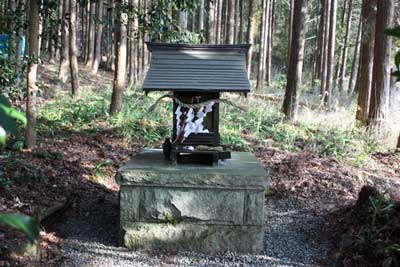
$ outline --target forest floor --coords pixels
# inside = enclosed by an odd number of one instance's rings
[[[342,237],[337,236],[338,212],[354,204],[363,185],[375,185],[389,193],[395,199],[400,199],[400,154],[395,152],[375,153],[370,157],[373,163],[359,166],[352,165],[329,156],[322,156],[306,150],[296,151],[287,151],[268,142],[264,144],[254,143],[251,149],[268,171],[271,189],[266,192],[265,215],[265,248],[262,255],[239,255],[232,253],[209,255],[182,252],[176,253],[129,252],[118,246],[118,188],[114,176],[119,167],[145,145],[138,140],[127,140],[118,128],[111,128],[94,121],[85,129],[58,128],[54,131],[39,131],[38,146],[34,151],[18,150],[8,150],[0,156],[0,212],[17,212],[30,214],[59,205],[66,207],[59,216],[55,215],[45,222],[41,232],[41,266],[332,266],[335,261],[338,240]],[[15,251],[17,244],[23,244],[23,236],[0,225],[0,266],[13,266],[17,262],[30,266],[28,257],[19,256]],[[40,69],[42,96],[51,97],[63,88],[58,83],[54,65],[46,65]],[[112,85],[112,75],[105,71],[93,76],[82,69],[80,75],[82,90],[101,90],[105,84]],[[53,122],[42,118],[38,123],[48,126]],[[44,103],[44,98],[38,102]]]

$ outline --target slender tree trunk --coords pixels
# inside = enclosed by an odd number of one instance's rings
[[[8,58],[13,61],[17,59],[17,53],[15,43],[16,45],[16,36],[15,32],[16,28],[15,18],[14,17],[16,10],[16,0],[9,0],[8,3],[8,13],[9,18],[8,23],[9,39],[8,42]]]
[[[316,68],[315,79],[321,80],[322,74],[321,76],[321,72],[323,68],[322,63],[323,63],[324,49],[324,30],[325,18],[324,14],[325,10],[325,0],[321,0],[320,3],[320,17],[318,35],[318,46],[317,57]]]
[[[142,57],[143,51],[143,46],[144,42],[143,41],[144,35],[142,31],[141,30],[138,34],[137,47],[138,52],[137,53],[137,60],[138,64],[137,69],[137,75],[140,82],[142,79],[142,71],[143,71],[142,67],[143,55]],[[143,3],[144,0],[139,0],[139,5],[138,10],[142,12],[144,12]]]
[[[254,0],[249,0],[248,5],[249,12],[248,16],[247,35],[247,43],[251,45],[251,46],[248,52],[246,61],[247,65],[247,71],[249,78],[251,74],[252,58],[253,52],[254,46],[253,48],[254,39],[255,19],[255,15],[257,7],[256,1]]]
[[[376,14],[376,10],[377,0],[364,0],[362,8],[362,34],[361,41],[360,64],[358,87],[358,96],[357,105],[356,120],[362,124],[366,124],[368,117],[369,105],[371,92],[374,55],[375,30]]]
[[[210,44],[216,43],[215,37],[216,31],[215,11],[216,5],[216,1],[214,0],[208,0],[209,13],[208,22],[207,41]]]
[[[342,11],[340,25],[344,25],[346,14],[347,8],[347,4],[348,0],[344,0],[343,5],[343,9]],[[349,5],[350,7],[352,6],[350,5]]]
[[[68,19],[66,16],[67,13],[69,13],[69,0],[63,0],[63,9],[62,30],[62,39],[61,54],[58,79],[59,78],[64,84],[66,82],[68,77],[69,59],[69,40]]]
[[[26,107],[27,125],[25,135],[25,144],[28,149],[33,149],[36,145],[36,99],[37,87],[36,85],[38,62],[40,47],[39,49],[40,35],[40,28],[39,30],[40,21],[38,1],[34,0],[29,0],[29,23],[28,38],[29,48],[28,55],[32,59],[28,61],[27,74],[27,94]]]
[[[222,9],[221,20],[221,44],[222,44],[226,43],[226,39],[227,21],[227,12],[228,8],[227,1],[229,0],[221,0]]]
[[[328,48],[327,69],[326,88],[325,99],[325,103],[326,103],[329,110],[331,110],[333,106],[332,100],[333,84],[333,74],[334,58],[335,46],[336,26],[337,4],[337,0],[331,0],[331,4],[329,20],[330,20],[329,25],[329,35]]]
[[[113,0],[109,0],[108,3],[108,50],[107,63],[107,67],[110,71],[114,69],[114,50],[115,46],[113,41],[114,33],[114,21],[113,14],[114,6],[114,2]]]
[[[96,5],[97,8],[96,13],[96,36],[95,51],[92,64],[92,74],[96,74],[98,70],[100,62],[101,62],[101,51],[102,35],[103,27],[102,23],[103,17],[103,0],[98,0],[97,4]]]
[[[240,20],[239,13],[239,0],[234,0],[235,11],[234,14],[234,28],[233,32],[234,38],[233,42],[234,44],[238,43],[239,25],[239,18]]]
[[[324,36],[323,57],[322,61],[321,80],[321,90],[320,90],[323,101],[325,100],[326,96],[326,90],[327,70],[328,58],[328,54],[329,48],[328,50],[329,36],[329,28],[330,22],[329,18],[330,10],[330,1],[332,0],[325,0],[324,6],[325,10],[325,16],[324,14],[325,19],[324,30]]]
[[[224,0],[216,0],[217,6],[217,14],[216,19],[217,17],[216,24],[216,43],[218,44],[222,43],[222,1]]]
[[[84,6],[80,6],[79,10],[80,16],[81,28],[80,26],[81,31],[80,38],[80,52],[81,50],[80,56],[79,54],[81,60],[85,60],[83,58],[85,46],[86,46],[86,37],[85,39],[86,33],[86,28],[85,30],[86,24],[86,17],[85,10]]]
[[[357,38],[354,50],[352,65],[351,74],[350,74],[348,91],[349,93],[353,93],[355,89],[356,81],[359,74],[358,71],[360,68],[360,48],[361,36],[362,30],[361,32],[362,26],[362,16],[360,16],[359,23],[358,22]]]
[[[375,131],[380,131],[383,125],[388,112],[389,100],[391,59],[392,37],[384,34],[385,29],[393,27],[394,17],[394,12],[395,0],[378,0],[376,19],[375,38],[374,57],[373,78],[372,80],[371,95],[368,119],[368,126]]]
[[[201,34],[204,29],[204,1],[206,0],[200,0],[199,13],[198,30],[199,34],[200,32]]]
[[[261,90],[263,88],[264,84],[265,77],[266,57],[266,44],[268,32],[268,24],[269,4],[269,0],[262,0],[262,14],[260,32],[260,45],[259,58],[258,71],[256,88],[257,90]]]
[[[266,49],[266,63],[265,80],[268,86],[270,84],[271,78],[272,57],[273,33],[272,34],[273,29],[273,12],[274,0],[270,0],[270,5],[269,9],[268,22],[267,34]]]
[[[225,40],[226,45],[227,44],[233,44],[234,42],[234,34],[235,14],[235,0],[229,0],[227,3],[227,16],[226,18],[227,24]]]
[[[90,69],[92,65],[94,56],[95,36],[95,19],[94,21],[95,15],[96,4],[93,0],[90,2],[89,21],[88,33],[87,46],[86,67]]]
[[[123,90],[125,85],[126,67],[127,38],[126,27],[128,21],[127,14],[121,11],[119,11],[117,26],[116,39],[116,59],[114,77],[113,90],[111,103],[110,110],[110,115],[114,115],[118,113],[122,110],[123,100]],[[125,0],[120,0],[120,4],[125,4]]]
[[[182,28],[186,30],[188,27],[188,16],[187,12],[183,11],[179,11],[179,23]]]
[[[71,83],[72,93],[73,97],[79,97],[80,93],[78,75],[78,63],[77,56],[78,58],[77,39],[77,33],[76,35],[77,27],[77,10],[76,12],[77,4],[77,0],[70,0],[70,6],[69,8],[70,12],[69,25],[70,39],[69,47],[70,69]]]
[[[293,23],[294,9],[295,0],[289,0],[289,16],[288,33],[288,62],[289,60],[290,55],[291,47],[290,49],[291,44],[292,36]]]
[[[298,88],[302,81],[302,73],[304,57],[304,52],[305,36],[306,26],[307,4],[307,0],[296,0],[294,4],[293,23],[292,35],[291,46],[290,44],[291,49],[289,57],[289,64],[288,69],[286,89],[285,96],[283,104],[283,111],[287,120],[292,121],[296,121],[297,111],[297,100]]]
[[[149,57],[149,52],[147,48],[146,43],[146,42],[150,41],[148,32],[145,32],[143,38],[142,49],[143,47],[143,57],[142,64],[141,69],[142,67],[143,76],[141,77],[142,81],[144,79],[144,75],[148,65]],[[145,0],[144,3],[144,10],[145,14],[149,14],[148,13],[148,10],[151,5],[151,0]],[[146,20],[147,20],[151,19],[146,15]]]
[[[244,5],[243,0],[239,0],[239,34],[238,41],[239,43],[243,43],[243,26],[244,28],[243,21],[243,17]]]
[[[346,72],[347,58],[348,45],[348,41],[351,29],[352,15],[352,0],[349,0],[348,7],[348,15],[346,25],[346,29],[343,46],[342,53],[341,62],[339,66],[338,83],[338,90],[339,92],[343,92],[343,85]]]
[[[137,62],[137,38],[135,38],[135,35],[138,31],[138,19],[136,18],[135,17],[134,21],[130,21],[130,44],[131,42],[129,56],[130,61],[129,66],[129,82],[131,87],[136,85],[137,81],[137,70],[136,70],[138,65]],[[132,6],[135,10],[138,6],[138,0],[131,0]]]

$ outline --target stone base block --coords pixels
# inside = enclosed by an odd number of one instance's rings
[[[217,225],[205,225],[181,223],[176,225],[168,224],[146,223],[139,223],[130,227],[123,227],[122,232],[122,240],[123,245],[130,249],[177,251],[181,250],[188,251],[196,251],[205,253],[209,253],[223,250],[226,251],[234,251],[244,253],[249,253],[256,254],[262,252],[263,248],[263,242],[264,230],[262,226],[239,226]]]
[[[223,251],[234,251],[244,253],[257,253],[263,250],[264,194],[267,184],[267,173],[250,153],[240,152],[232,153],[232,159],[225,164],[216,166],[174,165],[164,160],[161,150],[148,150],[138,154],[127,164],[118,171],[117,180],[120,185],[120,228],[122,245],[132,249],[182,250],[208,252]]]

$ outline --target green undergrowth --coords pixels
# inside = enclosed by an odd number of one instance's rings
[[[340,127],[327,121],[318,123],[300,122],[293,124],[285,122],[278,106],[267,102],[263,103],[251,98],[246,102],[249,110],[245,112],[225,104],[221,104],[220,131],[223,143],[231,145],[236,150],[250,150],[256,146],[265,145],[277,147],[284,150],[295,152],[306,150],[322,156],[331,156],[357,165],[366,162],[371,154],[379,149],[379,145],[374,138],[366,134],[364,129],[351,126]],[[108,116],[111,94],[110,89],[95,92],[85,92],[80,100],[76,100],[64,95],[60,95],[50,102],[41,107],[39,113],[40,131],[52,135],[65,131],[97,131],[105,128],[112,129],[125,137],[130,141],[139,143],[143,146],[159,146],[164,138],[171,135],[172,125],[172,101],[167,98],[161,101],[153,112],[147,111],[163,93],[153,93],[146,96],[139,90],[128,90],[124,97],[124,108],[120,114],[112,118]]]

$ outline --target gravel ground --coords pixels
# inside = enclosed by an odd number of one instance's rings
[[[151,253],[142,251],[132,252],[118,246],[118,220],[117,207],[114,203],[100,210],[87,211],[83,217],[73,217],[71,212],[63,219],[64,223],[58,224],[56,231],[65,241],[62,250],[67,259],[62,266],[94,266],[98,267],[135,266],[151,267],[164,266],[275,266],[331,266],[327,260],[327,255],[330,250],[329,238],[324,238],[324,219],[315,215],[306,203],[302,203],[292,199],[272,197],[267,199],[265,206],[265,221],[266,225],[264,241],[264,253],[260,255],[240,255],[232,253],[209,255],[187,252],[180,252],[176,254]]]

